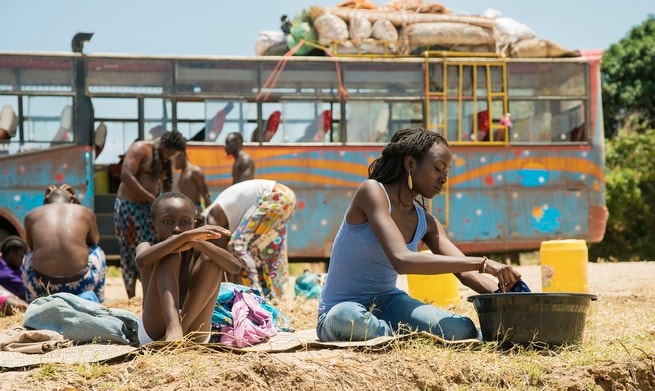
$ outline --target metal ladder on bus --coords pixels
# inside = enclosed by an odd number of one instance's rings
[[[492,53],[452,53],[440,51],[436,52],[426,51],[424,71],[426,129],[439,132],[447,139],[450,145],[506,145],[509,141],[509,130],[507,126],[495,124],[493,120],[496,111],[500,110],[498,118],[509,113],[507,93],[507,72],[506,61]],[[472,115],[472,132],[467,135],[463,128],[463,107],[464,101],[471,101],[476,115]],[[480,128],[478,110],[480,100],[487,105],[487,140],[480,140]],[[457,102],[456,138],[450,138],[449,134],[455,133],[448,128],[449,108],[449,102]],[[450,213],[448,192],[449,193],[448,181],[443,191],[444,199],[444,215],[442,223],[447,228]],[[452,72],[456,79],[457,87],[454,93],[450,94],[449,76]],[[478,78],[479,72],[484,72],[483,94],[479,94]],[[441,110],[434,115],[432,111],[433,102],[439,102]],[[463,82],[467,72],[470,72],[470,86],[466,86]],[[440,68],[442,74],[435,78],[432,73],[434,68]],[[428,208],[432,211],[432,200],[428,200]],[[437,57],[445,58],[442,61],[430,61]],[[500,77],[497,83],[493,83],[495,74]],[[465,94],[467,88],[471,90],[469,95]]]
[[[454,58],[448,57],[439,62],[431,62],[435,57],[432,53],[443,56],[443,52],[431,52],[427,51],[425,55],[426,62],[424,67],[426,108],[427,117],[426,122],[427,129],[441,132],[451,144],[465,143],[467,145],[484,142],[484,146],[490,143],[500,143],[505,145],[508,141],[507,127],[493,122],[494,117],[499,118],[508,113],[507,82],[507,72],[506,61],[501,58],[483,58],[479,59],[465,58]],[[479,137],[468,137],[463,128],[463,105],[465,101],[472,103],[475,111],[485,103],[488,114],[489,124],[488,128],[489,136],[488,141],[481,141]],[[449,112],[448,107],[449,102],[456,102],[458,108],[456,138],[448,137],[452,133],[448,126]],[[436,121],[431,107],[435,101],[439,101],[442,108],[440,120]],[[478,116],[474,115],[472,119],[473,127],[471,135],[476,136],[479,130]],[[449,76],[454,76],[458,85],[454,94],[449,84]],[[435,67],[440,65],[441,77],[434,78],[432,72]],[[464,84],[466,73],[470,73],[470,86]],[[481,87],[478,82],[480,73],[484,75],[484,83]],[[487,57],[479,54],[477,57]],[[480,89],[484,90],[481,95]]]

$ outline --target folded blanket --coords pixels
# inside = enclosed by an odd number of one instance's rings
[[[63,335],[57,332],[49,330],[34,330],[14,329],[0,336],[0,351],[8,351],[35,354],[42,354],[53,350],[73,346],[72,341],[64,339]]]

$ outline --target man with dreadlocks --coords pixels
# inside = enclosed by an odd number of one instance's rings
[[[414,200],[419,196],[430,199],[441,192],[446,182],[452,157],[447,141],[440,134],[419,128],[398,130],[382,151],[382,155],[369,166],[369,179],[362,182],[354,194],[333,244],[327,276],[318,310],[317,333],[321,341],[365,340],[398,332],[425,331],[448,340],[460,340],[478,337],[478,331],[470,318],[451,313],[415,299],[396,287],[397,274],[431,274],[454,273],[462,283],[480,293],[490,293],[496,291],[496,282],[482,275],[486,273],[497,278],[502,292],[508,291],[520,278],[520,274],[510,266],[481,257],[467,257],[450,241],[440,222]],[[421,241],[430,249],[432,253],[416,251]]]
[[[158,138],[153,141],[137,141],[132,144],[125,154],[120,175],[121,182],[118,188],[114,208],[114,226],[120,249],[122,274],[128,297],[135,297],[136,280],[140,278],[139,270],[135,262],[135,256],[136,246],[142,242],[153,242],[155,237],[151,227],[150,216],[150,208],[152,203],[161,192],[169,192],[172,188],[173,178],[171,165],[177,155],[186,150],[186,141],[179,131],[166,131]]]

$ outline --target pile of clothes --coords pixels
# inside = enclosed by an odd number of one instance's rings
[[[212,335],[210,342],[221,343],[228,346],[240,348],[254,345],[266,341],[281,331],[293,331],[289,326],[290,318],[282,314],[279,310],[269,303],[265,299],[259,291],[246,286],[227,282],[222,282],[212,317],[211,323]]]

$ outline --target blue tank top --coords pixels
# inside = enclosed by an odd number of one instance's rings
[[[373,297],[393,293],[400,290],[396,287],[398,274],[386,256],[378,240],[370,226],[370,222],[359,224],[349,224],[344,217],[333,244],[326,281],[322,291],[318,309],[319,315],[328,311],[332,306],[345,301],[366,302]],[[412,241],[406,245],[410,251],[416,251],[420,240],[424,237],[427,228],[424,211],[415,203],[418,222]],[[389,203],[389,214],[391,211],[391,203],[384,187],[380,182]]]

